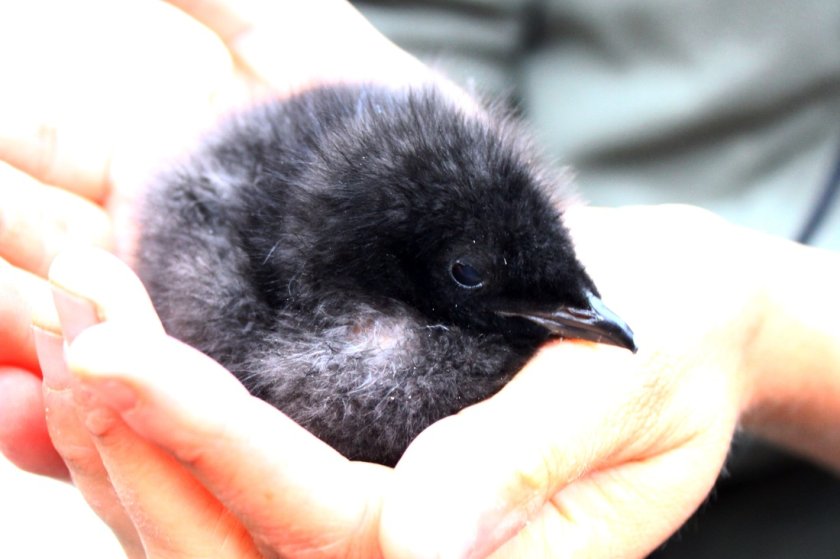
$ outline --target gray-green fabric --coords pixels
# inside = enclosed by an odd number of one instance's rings
[[[685,202],[705,206],[736,222],[788,237],[795,235],[840,153],[840,0],[468,0],[438,1],[356,3],[367,17],[398,44],[443,69],[456,80],[494,94],[508,95],[521,107],[553,161],[572,164],[578,171],[578,186],[584,197],[594,204]],[[840,203],[835,204],[815,244],[840,250]]]

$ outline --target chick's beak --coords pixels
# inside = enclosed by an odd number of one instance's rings
[[[637,349],[634,339],[634,334],[627,324],[604,304],[601,299],[592,293],[587,293],[588,306],[584,308],[564,307],[549,311],[499,312],[503,315],[521,317],[536,323],[545,328],[554,336],[570,339],[576,339],[608,344],[628,349],[635,353]]]

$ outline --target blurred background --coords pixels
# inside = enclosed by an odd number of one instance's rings
[[[354,2],[359,9],[392,40],[474,91],[505,99],[530,124],[551,162],[573,165],[582,197],[594,206],[685,202],[702,206],[734,222],[794,240],[813,222],[810,244],[840,251],[840,196],[828,196],[827,186],[840,165],[840,2],[829,0],[422,0]],[[840,558],[840,478],[749,439],[738,436],[726,468],[710,498],[691,521],[650,558]]]
[[[502,97],[528,122],[551,161],[574,166],[581,197],[595,205],[679,202],[701,205],[737,223],[787,238],[798,238],[810,220],[818,224],[809,240],[817,246],[840,251],[840,200],[824,195],[832,171],[840,162],[840,1],[831,0],[398,0],[355,3],[374,24],[394,41],[473,91],[495,98]],[[744,437],[737,437],[725,472],[705,506],[652,558],[840,558],[840,479]],[[0,456],[0,557],[34,558],[78,555],[93,558],[122,557],[120,548],[70,486],[18,472]],[[50,526],[48,538],[40,535],[41,526]]]
[[[56,558],[119,559],[125,555],[112,533],[88,506],[74,487],[69,484],[23,472],[10,463],[0,454],[0,559],[41,559]]]
[[[840,3],[832,0],[515,0],[355,1],[369,20],[395,42],[473,90],[506,99],[530,123],[550,159],[577,169],[579,190],[590,203],[599,205],[680,202],[702,205],[736,222],[786,237],[796,237],[840,155]],[[835,204],[813,242],[818,245],[840,250],[840,204]]]

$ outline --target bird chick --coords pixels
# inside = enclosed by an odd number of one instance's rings
[[[601,302],[596,287],[578,260],[554,198],[559,186],[545,177],[527,141],[508,118],[491,109],[464,110],[431,86],[412,90],[365,85],[316,88],[283,101],[272,101],[232,117],[190,156],[152,181],[142,212],[136,265],[167,331],[226,365],[253,394],[269,402],[349,458],[394,465],[415,436],[433,422],[497,393],[546,340],[558,337],[608,343],[635,350],[631,329]]]

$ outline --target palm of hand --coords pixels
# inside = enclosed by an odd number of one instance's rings
[[[472,534],[485,551],[506,542],[500,553],[527,556],[522,547],[542,543],[559,554],[585,549],[600,555],[641,554],[678,525],[702,499],[720,467],[745,392],[738,374],[743,344],[748,343],[757,313],[750,309],[755,297],[746,296],[747,279],[719,276],[721,256],[739,257],[738,249],[706,234],[711,229],[728,236],[726,228],[709,227],[705,216],[686,222],[685,214],[666,211],[641,217],[636,209],[602,214],[588,210],[574,223],[583,257],[609,301],[636,328],[642,353],[636,358],[608,348],[572,347],[562,344],[547,349],[500,395],[433,426],[416,441],[396,471],[385,473],[334,462],[337,489],[354,486],[364,471],[366,493],[338,499],[363,516],[346,522],[358,535],[330,532],[328,515],[303,528],[283,515],[306,507],[295,501],[269,510],[244,510],[252,503],[230,502],[227,496],[243,496],[254,483],[295,482],[286,471],[275,472],[276,479],[241,479],[243,487],[224,488],[213,497],[234,513],[223,516],[232,532],[242,531],[242,517],[260,519],[250,536],[267,548],[300,549],[301,542],[283,540],[299,533],[321,536],[308,544],[326,550],[338,540],[347,550],[355,543],[395,554],[446,541],[453,534]],[[114,224],[118,254],[130,256],[134,197],[145,173],[184,139],[196,133],[217,111],[270,89],[284,92],[313,78],[302,74],[287,83],[235,60],[215,35],[173,11],[173,27],[155,27],[155,41],[148,41],[150,26],[118,25],[109,35],[92,19],[86,28],[62,28],[59,16],[51,37],[88,36],[91,44],[66,51],[68,59],[88,61],[83,68],[73,63],[74,75],[59,71],[65,60],[45,58],[33,65],[41,72],[18,91],[43,91],[48,111],[0,121],[23,124],[1,140],[0,157],[39,180],[74,192],[81,198],[105,204]],[[259,456],[230,454],[231,468],[240,460],[257,465],[283,463],[274,449],[261,447]],[[96,8],[113,12],[109,17],[125,23],[137,15],[104,3]],[[164,436],[135,425],[149,440],[178,455]],[[62,219],[86,221],[97,207],[86,204],[87,209]],[[14,245],[1,255],[14,262]],[[302,481],[294,498],[308,495]],[[107,56],[94,37],[110,44]],[[45,274],[47,257],[34,272]],[[325,495],[315,485],[309,495]],[[327,499],[315,511],[337,502]],[[181,425],[185,433],[197,426]]]
[[[725,455],[745,389],[737,370],[748,330],[741,317],[752,300],[729,278],[716,279],[697,247],[733,237],[728,227],[703,214],[682,209],[579,210],[572,225],[585,244],[584,258],[594,272],[617,276],[626,241],[631,247],[666,229],[686,256],[642,263],[659,273],[639,275],[647,285],[637,285],[629,276],[603,292],[633,320],[642,346],[637,357],[613,348],[560,343],[547,348],[496,396],[433,425],[416,440],[394,470],[345,461],[277,413],[231,387],[228,374],[162,337],[150,307],[142,305],[142,294],[96,260],[87,261],[110,286],[106,291],[78,275],[65,277],[62,286],[97,301],[108,320],[102,326],[83,333],[70,349],[71,368],[94,388],[97,378],[116,379],[135,387],[142,400],[128,413],[103,421],[101,408],[81,411],[97,414],[95,443],[112,474],[137,463],[141,445],[123,442],[139,435],[180,459],[181,465],[163,461],[159,475],[176,477],[185,485],[184,498],[177,501],[178,516],[187,517],[209,506],[225,511],[223,531],[214,526],[214,534],[249,534],[262,550],[323,556],[362,548],[391,557],[472,550],[484,553],[497,548],[499,556],[531,556],[536,546],[562,556],[642,556],[678,526],[702,500],[716,476]],[[171,495],[164,504],[149,476],[114,476],[142,498],[123,506],[140,507],[143,519],[173,513]],[[708,313],[693,309],[689,300],[678,308],[666,295],[670,286],[723,292]],[[162,516],[157,524],[173,527],[166,541],[193,542],[198,522],[171,523]],[[147,472],[159,461],[153,447],[142,461]],[[198,382],[203,386],[201,399],[191,389]],[[211,410],[228,409],[223,421]],[[287,459],[292,448],[300,463]],[[212,449],[213,460],[201,460]]]

